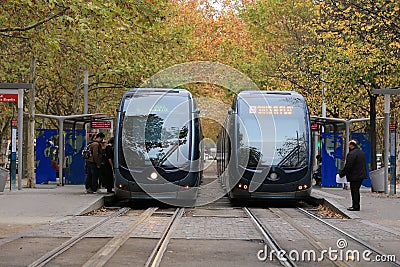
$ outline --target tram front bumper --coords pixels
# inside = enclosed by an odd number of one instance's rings
[[[306,190],[292,191],[284,191],[278,192],[270,190],[266,190],[262,191],[258,190],[254,192],[250,192],[247,190],[240,189],[236,188],[233,188],[230,193],[230,197],[236,199],[294,199],[292,200],[306,199],[310,196],[311,192],[311,188],[305,189]]]

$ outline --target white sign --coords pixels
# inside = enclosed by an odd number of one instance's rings
[[[16,144],[17,134],[17,130],[16,128],[12,128],[11,145],[12,143],[11,148],[11,152],[16,152]]]

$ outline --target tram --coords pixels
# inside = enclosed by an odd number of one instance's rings
[[[170,200],[195,200],[197,193],[197,188],[201,182],[203,162],[202,157],[201,140],[203,136],[199,119],[199,112],[196,102],[189,91],[182,89],[137,88],[125,93],[118,109],[114,156],[115,160],[115,194],[118,199],[156,199],[171,204]]]
[[[236,96],[221,128],[217,143],[217,163],[218,175],[226,190],[229,198],[233,201],[240,200],[285,199],[299,200],[308,198],[311,192],[312,172],[312,149],[310,123],[308,108],[304,99],[300,94],[290,91],[242,91]]]

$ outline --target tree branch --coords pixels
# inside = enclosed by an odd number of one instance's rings
[[[58,13],[53,15],[53,16],[46,18],[38,22],[33,24],[26,27],[16,27],[0,28],[0,32],[7,32],[20,31],[18,32],[26,31],[30,30],[39,26],[40,25],[45,23],[51,20],[64,14],[69,8],[67,7],[66,6],[63,10]]]

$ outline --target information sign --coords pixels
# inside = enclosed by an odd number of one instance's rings
[[[0,94],[0,102],[16,102],[14,103],[18,102],[18,94]]]
[[[94,129],[110,129],[111,127],[111,121],[92,121],[91,124],[91,128]]]

